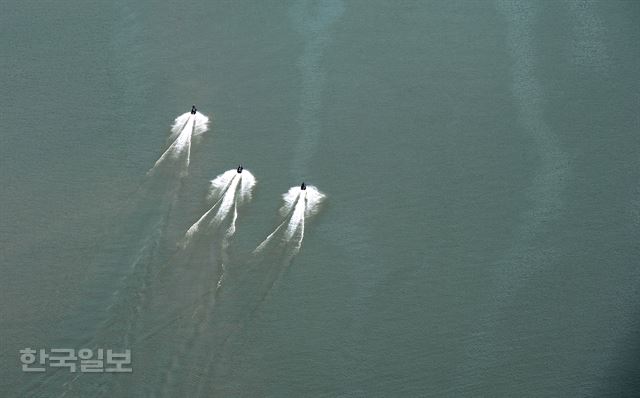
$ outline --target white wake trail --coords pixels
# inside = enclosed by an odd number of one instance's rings
[[[149,297],[153,274],[165,244],[166,230],[170,220],[172,210],[176,204],[184,178],[188,172],[192,146],[197,138],[208,130],[209,118],[199,112],[193,115],[189,112],[177,117],[171,127],[166,149],[147,173],[147,177],[127,206],[129,219],[144,220],[136,223],[129,222],[122,223],[122,236],[145,237],[130,244],[138,247],[131,253],[126,252],[122,255],[129,267],[101,267],[109,269],[110,275],[118,278],[116,283],[117,289],[110,294],[110,301],[103,310],[104,318],[100,320],[93,334],[85,345],[91,347],[103,345],[105,341],[112,341],[125,346],[129,346],[141,321],[141,311]],[[64,384],[65,394],[82,382],[80,373],[70,381]],[[80,394],[88,396],[96,394]]]
[[[171,142],[176,139],[179,134],[185,129],[190,122],[194,122],[192,131],[195,136],[199,136],[208,130],[210,121],[208,117],[197,111],[194,115],[188,112],[179,116],[175,119],[173,124],[171,128],[171,134],[168,139],[170,143]]]
[[[192,143],[195,137],[198,137],[208,130],[209,124],[209,118],[201,113],[192,114],[188,112],[175,119],[171,129],[171,133],[168,140],[169,146],[155,163],[153,167],[149,170],[148,174],[152,174],[161,164],[169,159],[177,160],[183,155],[185,158],[184,163],[180,166],[180,171],[182,176],[186,175],[190,162],[190,156]]]
[[[225,172],[211,181],[211,187],[208,196],[208,200],[215,203],[186,231],[184,245],[188,244],[192,237],[202,229],[206,229],[214,225],[218,226],[222,225],[230,213],[233,214],[224,238],[228,240],[236,232],[236,223],[238,215],[238,207],[248,203],[252,197],[252,191],[256,183],[255,177],[248,170],[244,169],[242,173],[237,173],[236,168]],[[223,245],[229,243],[223,241]]]
[[[255,177],[246,169],[240,174],[235,173],[240,177],[236,187],[232,187],[234,193],[232,206],[233,212],[231,221],[223,242],[223,246],[228,246],[228,239],[236,232],[236,223],[238,216],[238,207],[242,206],[247,203],[252,199],[252,191],[255,185],[256,181]],[[226,213],[220,213],[223,220],[226,216]]]
[[[298,251],[301,246],[304,235],[304,230],[306,219],[318,213],[326,196],[315,187],[308,185],[304,191],[298,186],[291,187],[287,192],[282,195],[284,203],[278,211],[284,220],[267,237],[254,251],[254,254],[261,252],[281,230],[283,226],[287,226],[280,239],[286,243],[293,243],[294,255]]]
[[[301,190],[297,199],[294,210],[289,221],[287,228],[285,232],[285,240],[290,241],[295,233],[304,223],[306,204],[306,190]]]
[[[211,224],[222,225],[222,224],[229,214],[230,210],[233,209],[233,215],[225,234],[221,243],[222,251],[221,249],[222,259],[221,265],[222,271],[217,282],[217,287],[220,287],[226,274],[226,250],[229,245],[229,239],[234,234],[236,229],[235,225],[237,217],[237,195],[239,183],[241,181],[243,173],[236,173],[236,176],[234,176],[229,187],[223,196],[222,201],[217,211]]]
[[[256,254],[262,251],[278,232],[285,224],[288,221],[285,219],[278,225],[274,231],[270,233],[264,241],[260,243],[256,249],[254,249],[253,254]]]
[[[234,191],[235,195],[233,201],[233,208],[232,219],[222,242],[223,254],[226,253],[226,249],[228,248],[230,238],[235,234],[236,228],[236,223],[238,216],[238,207],[247,203],[251,200],[253,187],[255,186],[256,181],[254,176],[248,171],[244,169],[243,173],[239,174],[240,177],[238,185]],[[223,258],[223,262],[227,262],[227,258]]]
[[[224,198],[225,195],[237,173],[233,170],[229,170],[212,180],[209,192],[207,196],[207,200],[214,203],[187,231],[185,235],[185,245],[203,226],[203,225],[212,213],[216,210],[218,206]]]
[[[172,375],[180,369],[195,365],[185,361],[190,358],[196,358],[204,352],[201,348],[204,334],[208,333],[214,309],[219,299],[220,289],[227,279],[228,248],[231,237],[235,234],[240,207],[252,199],[252,191],[257,181],[250,171],[242,168],[239,174],[235,168],[221,174],[211,181],[207,199],[211,207],[187,230],[182,245],[184,250],[189,245],[189,250],[181,253],[191,268],[201,271],[201,277],[188,285],[204,291],[188,322],[194,325],[183,339],[163,377],[163,384],[171,390],[182,387],[172,379]],[[220,268],[215,266],[216,262],[214,251],[221,255]],[[193,261],[192,255],[204,254],[204,257],[198,257]],[[212,251],[211,247],[220,244],[219,250]]]

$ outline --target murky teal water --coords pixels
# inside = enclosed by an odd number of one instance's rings
[[[559,1],[555,2],[387,2],[339,1],[297,2],[8,2],[2,6],[0,156],[0,323],[0,395],[4,397],[171,396],[205,397],[634,396],[640,394],[639,340],[640,112],[640,8],[636,2]],[[63,368],[36,374],[21,373],[18,350],[26,347],[131,349],[133,374],[71,374]],[[242,163],[257,179],[250,202],[241,204],[239,193],[226,195],[209,215],[222,214],[185,244],[184,233],[216,203],[206,198],[211,180]],[[179,151],[147,174],[166,149],[173,119],[188,111],[193,102],[211,121],[209,131],[190,141],[189,152]],[[328,196],[323,203],[299,209],[295,201],[280,215],[281,195],[304,180]],[[273,238],[253,252],[274,231]]]

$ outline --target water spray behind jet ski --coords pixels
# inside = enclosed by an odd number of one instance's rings
[[[282,195],[283,200],[283,204],[279,211],[282,220],[276,227],[254,251],[254,254],[263,251],[275,236],[280,237],[279,242],[285,241],[289,246],[289,255],[295,255],[300,248],[304,235],[304,225],[308,218],[318,213],[325,199],[325,195],[312,185],[307,186],[304,181],[300,186],[293,186],[287,192]]]

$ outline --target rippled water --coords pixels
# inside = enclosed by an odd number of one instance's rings
[[[9,2],[3,8],[0,180],[0,310],[0,396],[371,397],[458,396],[637,396],[640,390],[639,335],[640,83],[637,69],[640,59],[640,7],[634,2],[575,1],[397,2],[335,0],[276,2]],[[132,374],[86,374],[51,368],[43,373],[21,373],[18,350],[26,347],[131,349]],[[194,102],[199,109],[196,117],[187,112]]]

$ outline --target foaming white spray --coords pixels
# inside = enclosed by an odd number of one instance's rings
[[[231,212],[232,218],[226,234],[227,239],[235,233],[238,207],[243,205],[251,200],[252,195],[252,191],[256,183],[255,177],[248,170],[244,169],[242,173],[237,173],[236,168],[225,172],[212,180],[208,196],[208,201],[213,203],[211,207],[188,229],[185,235],[185,245],[196,233],[213,225],[220,226]]]
[[[316,214],[320,209],[322,203],[327,197],[314,186],[308,185],[304,191],[298,186],[291,187],[288,191],[282,195],[284,202],[279,212],[283,220],[276,228],[254,251],[254,253],[261,252],[274,237],[286,224],[286,228],[282,236],[284,242],[293,244],[293,254],[297,253],[301,246],[304,236],[304,228],[306,219]]]
[[[148,174],[152,174],[158,166],[168,159],[178,159],[184,156],[184,163],[179,166],[181,175],[186,175],[189,167],[192,142],[198,137],[208,130],[209,124],[209,118],[199,112],[192,114],[188,112],[179,116],[175,119],[171,129],[171,133],[168,139],[169,146],[155,163],[153,167],[149,170]]]
[[[217,220],[221,221],[225,219],[230,208],[232,212],[232,217],[223,242],[223,250],[228,246],[229,238],[236,232],[236,222],[238,215],[238,207],[242,206],[250,201],[252,197],[252,192],[256,182],[255,177],[247,170],[243,170],[241,174],[235,173],[239,175],[236,184],[229,189],[233,191],[233,195],[226,193],[220,208],[216,216]]]

